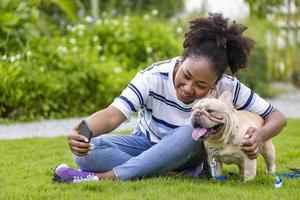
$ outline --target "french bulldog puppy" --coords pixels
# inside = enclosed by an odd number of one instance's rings
[[[263,124],[263,120],[259,115],[246,111],[237,111],[232,104],[232,94],[229,92],[225,92],[218,98],[205,98],[198,101],[192,109],[191,122],[195,129],[192,135],[193,139],[197,141],[203,138],[208,157],[208,162],[210,163],[214,157],[216,164],[216,176],[222,175],[222,163],[229,164],[236,164],[239,168],[240,174],[243,176],[244,180],[252,180],[256,175],[256,159],[249,159],[245,153],[241,149],[241,142],[244,136],[249,127],[261,128]],[[265,160],[268,173],[275,173],[275,149],[271,140],[267,140],[263,145],[261,153]]]

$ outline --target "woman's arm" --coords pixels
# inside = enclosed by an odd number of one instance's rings
[[[259,154],[261,150],[262,146],[263,143],[269,139],[275,136],[286,126],[287,122],[286,118],[283,113],[276,109],[275,109],[265,118],[265,122],[263,126],[259,129],[253,128],[254,127],[249,128],[246,134],[242,143],[242,150],[247,154],[250,159],[256,159]]]
[[[93,137],[110,132],[116,128],[123,122],[127,119],[126,118],[121,111],[120,111],[116,108],[112,106],[110,106],[106,108],[93,114],[89,117],[88,117],[87,121],[93,133]],[[87,143],[87,138],[79,134],[79,122],[68,134],[67,139],[68,137],[68,143],[71,151],[75,154],[79,156],[84,156],[88,154],[93,148],[93,144]]]
[[[110,106],[105,109],[97,112],[88,117],[87,121],[92,130],[93,134],[93,137],[110,132],[112,131],[120,125],[120,124],[126,120],[126,118],[121,111],[114,107],[114,106]]]

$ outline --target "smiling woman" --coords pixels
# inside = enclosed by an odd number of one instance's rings
[[[174,84],[177,96],[183,103],[187,104],[191,103],[196,99],[203,97],[208,94],[211,89],[214,89],[215,84],[217,81],[217,76],[211,67],[211,63],[206,59],[202,57],[196,58],[191,57],[187,57],[185,62],[181,62],[175,66],[174,71]]]
[[[54,181],[61,182],[93,181],[104,179],[112,179],[125,180],[145,177],[164,173],[170,171],[176,172],[201,166],[201,170],[194,176],[208,176],[207,171],[208,166],[206,153],[203,148],[202,141],[198,142],[192,139],[193,128],[190,123],[190,116],[192,108],[198,100],[213,92],[218,95],[228,90],[234,95],[233,106],[237,109],[244,109],[256,113],[265,119],[265,126],[250,133],[249,141],[245,143],[247,148],[246,152],[249,157],[257,155],[262,140],[266,140],[280,131],[285,124],[285,117],[271,105],[233,77],[223,74],[228,67],[234,75],[241,68],[246,67],[249,55],[253,45],[253,40],[242,35],[246,28],[242,24],[231,23],[220,14],[211,14],[207,17],[197,18],[191,22],[183,44],[184,50],[181,56],[164,61],[156,63],[138,73],[118,97],[108,107],[93,114],[86,119],[94,136],[89,144],[87,139],[79,133],[79,123],[68,133],[68,142],[76,163],[81,171],[72,169],[64,164],[57,166],[54,175]],[[104,135],[116,129],[123,121],[130,120],[132,114],[139,111],[138,125],[131,136],[117,135]]]

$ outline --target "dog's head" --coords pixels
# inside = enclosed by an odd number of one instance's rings
[[[224,131],[228,122],[228,119],[232,114],[235,111],[232,105],[232,94],[226,91],[218,98],[205,98],[198,101],[194,106],[192,110],[191,121],[192,125],[195,129],[192,136],[194,140],[205,139],[216,137]]]

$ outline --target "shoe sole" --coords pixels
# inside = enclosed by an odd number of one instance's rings
[[[57,166],[56,166],[53,173],[52,177],[52,181],[56,183],[64,183],[60,178],[56,172],[58,172],[56,171],[62,167],[67,167],[69,166],[65,164],[61,164]]]

